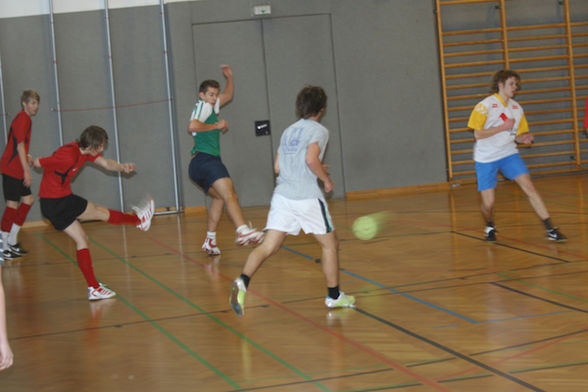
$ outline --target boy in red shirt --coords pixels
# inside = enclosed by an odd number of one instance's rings
[[[97,281],[93,271],[92,262],[88,246],[88,239],[79,220],[100,220],[112,224],[123,224],[134,225],[145,232],[149,229],[154,210],[154,203],[151,198],[142,209],[134,207],[138,215],[128,214],[97,205],[73,193],[71,189],[71,181],[86,161],[93,162],[106,170],[130,173],[134,171],[137,166],[133,163],[121,163],[105,158],[101,155],[108,141],[108,136],[105,130],[97,126],[91,126],[85,129],[78,140],[60,147],[51,156],[34,160],[34,167],[44,169],[39,194],[42,214],[50,221],[57,230],[63,231],[75,241],[77,252],[77,262],[87,282],[89,300],[99,300],[113,297],[117,294]]]
[[[27,252],[20,246],[17,240],[18,233],[24,222],[34,200],[30,189],[31,183],[30,156],[28,155],[31,135],[32,123],[31,117],[38,112],[40,99],[39,94],[32,90],[25,90],[21,96],[22,110],[15,117],[11,124],[6,146],[0,161],[0,170],[2,174],[4,196],[6,201],[6,207],[0,225],[2,240],[2,258],[9,260],[19,257]]]

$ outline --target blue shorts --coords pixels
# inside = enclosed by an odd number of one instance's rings
[[[209,189],[215,181],[221,178],[230,177],[228,171],[222,162],[220,157],[201,152],[198,152],[192,159],[189,165],[189,177],[207,193]]]
[[[475,162],[475,168],[477,177],[478,191],[496,188],[497,182],[497,175],[499,170],[504,176],[510,180],[513,180],[523,174],[528,174],[529,172],[524,162],[518,153],[514,154],[493,162],[483,163]]]

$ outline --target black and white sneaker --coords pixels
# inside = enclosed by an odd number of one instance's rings
[[[17,244],[11,245],[9,242],[9,250],[16,254],[21,256],[26,254],[29,252],[27,251],[21,247],[20,243],[15,243]]]
[[[22,256],[13,252],[9,249],[7,250],[3,250],[2,253],[4,260],[13,260]]]
[[[559,228],[553,228],[546,231],[546,238],[549,240],[559,242],[565,242],[567,241],[567,237],[561,233],[558,229]]]
[[[486,226],[485,231],[485,237],[487,241],[491,242],[495,242],[496,240],[496,231],[495,227],[491,226]]]

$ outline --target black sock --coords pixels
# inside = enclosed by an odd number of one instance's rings
[[[545,226],[546,229],[549,230],[553,229],[552,223],[550,219],[551,218],[547,218],[543,220],[543,222]]]
[[[486,224],[487,226],[492,227],[493,227],[494,229],[495,225],[493,221],[488,221]]]
[[[333,299],[337,299],[338,298],[340,293],[339,290],[339,286],[335,286],[337,287],[328,287],[328,296]]]
[[[240,276],[240,277],[243,281],[245,285],[246,288],[248,288],[250,280],[250,277],[242,273]]]

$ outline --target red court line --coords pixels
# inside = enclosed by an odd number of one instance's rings
[[[64,113],[67,112],[91,111],[100,110],[107,110],[132,107],[148,105],[166,102],[174,100],[172,99],[163,99],[159,100],[143,102],[130,104],[113,106],[109,106],[89,108],[62,109],[59,110],[55,108],[51,108],[51,111]]]
[[[440,391],[444,391],[449,392],[449,390],[440,385],[436,382],[423,377],[413,372],[409,369],[389,359],[369,348],[323,326],[318,323],[267,297],[249,288],[247,292],[252,294],[291,314],[296,317],[333,336],[378,359],[383,362],[425,384],[431,386]],[[166,249],[199,266],[205,268],[204,264],[176,249],[152,237],[148,237],[155,243]],[[218,275],[223,279],[229,282],[234,280],[219,272]]]
[[[532,353],[536,351],[542,350],[549,347],[576,336],[575,334],[574,335],[562,337],[553,341],[537,347],[509,356],[497,361],[492,362],[488,365],[494,365],[502,363],[510,360],[516,358]],[[442,378],[437,381],[441,381],[439,382],[449,379],[467,374],[478,369],[472,366],[471,368],[449,375]]]

